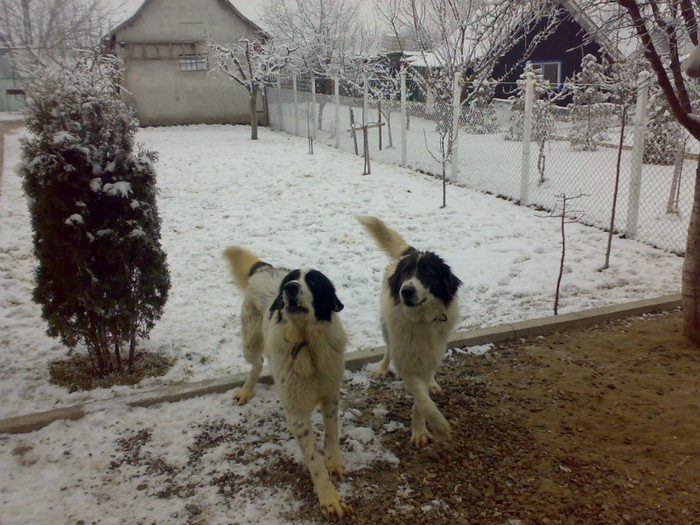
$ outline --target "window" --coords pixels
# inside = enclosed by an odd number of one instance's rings
[[[185,54],[183,55],[179,55],[179,63],[180,71],[208,71],[208,58],[206,54]]]
[[[527,63],[532,66],[534,70],[541,72],[546,83],[548,83],[548,87],[557,89],[561,87],[562,78],[561,80],[562,61],[531,61]]]

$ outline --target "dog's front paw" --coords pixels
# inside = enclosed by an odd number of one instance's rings
[[[334,518],[338,519],[342,518],[345,514],[349,514],[349,508],[340,498],[336,492],[334,495],[323,498],[319,497],[319,501],[323,515],[327,518]]]
[[[422,448],[428,444],[431,440],[431,435],[426,429],[418,431],[414,430],[411,436],[411,444],[418,448]]]
[[[433,377],[429,385],[429,393],[432,395],[438,395],[442,393],[442,389],[441,388],[435,380]]]
[[[327,458],[325,462],[326,468],[330,477],[334,481],[343,481],[345,473],[343,460],[339,457],[336,458]]]
[[[233,398],[235,402],[239,405],[244,405],[248,403],[254,396],[254,390],[245,387],[241,387],[234,393]]]

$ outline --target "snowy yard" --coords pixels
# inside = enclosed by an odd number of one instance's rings
[[[238,336],[241,295],[234,286],[220,252],[230,244],[240,244],[259,254],[265,261],[289,267],[314,266],[325,272],[334,282],[346,307],[341,316],[349,336],[349,351],[383,344],[378,325],[378,294],[381,276],[387,260],[353,217],[358,214],[378,215],[417,247],[439,252],[464,282],[460,293],[461,315],[458,331],[551,315],[560,255],[560,233],[557,219],[542,218],[542,213],[462,188],[448,187],[448,208],[440,209],[440,183],[424,175],[377,162],[371,176],[362,176],[362,159],[318,144],[315,155],[308,156],[306,140],[262,129],[261,141],[250,142],[246,126],[193,126],[143,129],[136,138],[159,153],[158,171],[163,238],[173,280],[169,303],[144,347],[178,359],[166,377],[146,381],[134,389],[149,389],[159,384],[208,379],[246,370]],[[130,392],[131,388],[119,387],[109,390],[70,394],[48,384],[47,362],[66,353],[57,341],[47,338],[39,307],[30,300],[34,262],[29,221],[19,179],[14,170],[20,159],[18,134],[6,139],[0,222],[0,317],[2,324],[0,339],[0,418]],[[567,226],[567,258],[560,307],[562,313],[680,291],[681,258],[629,240],[614,239],[610,270],[601,273],[607,234],[596,229],[574,224]]]
[[[307,155],[307,140],[261,129],[261,140],[252,143],[246,126],[194,126],[141,129],[137,139],[159,153],[158,177],[163,236],[173,283],[165,312],[143,347],[178,359],[166,377],[144,381],[142,385],[71,394],[48,384],[48,361],[65,356],[65,349],[45,335],[39,307],[31,302],[33,259],[29,221],[20,181],[13,168],[20,162],[19,135],[7,137],[0,200],[0,418],[150,389],[158,385],[207,379],[247,370],[241,355],[238,313],[242,299],[220,254],[229,244],[242,244],[269,262],[289,267],[315,266],[331,277],[345,306],[341,317],[349,336],[348,352],[382,344],[378,321],[378,290],[386,260],[353,217],[358,214],[378,215],[417,247],[441,254],[465,284],[460,292],[461,318],[456,329],[462,330],[551,315],[560,254],[559,221],[542,217],[542,213],[462,188],[448,187],[448,208],[440,209],[441,183],[425,175],[375,162],[372,176],[362,176],[362,159],[318,144],[313,156]],[[241,450],[261,446],[285,457],[300,457],[283,423],[273,389],[262,386],[253,402],[242,409],[232,406],[229,393],[148,409],[115,407],[95,412],[76,422],[61,421],[26,436],[0,437],[0,522],[4,525],[92,522],[109,523],[166,522],[183,523],[188,504],[207,508],[206,523],[280,523],[280,509],[295,505],[292,495],[282,489],[249,487],[236,497],[223,495],[214,484],[198,482],[225,466],[230,447],[213,447],[193,469],[184,469],[204,425],[224,425],[241,434]],[[561,313],[679,292],[682,258],[633,241],[614,238],[610,269],[601,273],[607,234],[591,227],[567,225],[567,261],[560,305]],[[123,456],[135,432],[159,422],[137,453],[165,458],[196,485],[186,500],[153,497],[173,483],[171,472],[152,472],[139,465],[108,468],[115,455]],[[371,429],[353,425],[351,409],[343,413],[344,450],[351,449],[349,472],[396,458],[379,444]],[[264,466],[265,459],[251,455],[249,466],[231,465],[242,479]],[[367,379],[363,371],[347,375],[347,381],[361,386]]]
[[[532,142],[530,152],[528,203],[551,211],[557,204],[557,195],[587,195],[575,205],[582,212],[581,221],[603,229],[609,227],[615,183],[619,127],[610,127],[605,145],[594,151],[574,151],[568,139],[571,124],[563,117],[556,121],[556,139],[550,140],[544,148],[544,183],[539,180],[537,143]],[[446,177],[460,186],[493,194],[517,201],[521,199],[522,142],[504,140],[510,125],[511,113],[507,102],[496,105],[498,131],[485,134],[470,133],[465,127],[460,127],[457,145],[457,174],[448,162]],[[692,204],[696,160],[688,156],[678,173],[679,187],[673,186],[675,166],[643,164],[642,168],[637,230],[634,238],[669,251],[683,254]],[[439,136],[434,120],[414,115],[410,117],[410,126],[406,133],[407,149],[406,164],[411,168],[433,174],[441,175]],[[327,95],[323,108],[322,129],[315,130],[317,140],[326,144],[336,145],[335,128],[341,129],[337,147],[349,152],[355,152],[355,145],[350,133],[350,110],[359,120],[361,100],[344,97],[338,113],[339,125],[335,125],[335,105]],[[377,127],[368,131],[371,159],[399,165],[401,161],[401,113],[394,111],[391,115],[391,124],[382,128],[381,150]],[[275,128],[306,136],[308,128],[307,118],[312,106],[306,103],[299,103],[295,111],[291,95],[283,90],[281,112],[276,94],[272,92],[270,113]],[[627,232],[634,126],[627,126],[625,134],[627,148],[621,154],[619,193],[616,208],[615,231]],[[370,107],[368,122],[376,122],[379,118],[375,107]],[[690,140],[687,145],[689,151],[697,151],[698,141]],[[670,196],[678,210],[670,214],[668,210]],[[361,133],[356,136],[359,151],[363,152]]]

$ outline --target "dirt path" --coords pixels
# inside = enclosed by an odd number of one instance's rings
[[[421,451],[409,447],[410,403],[398,380],[345,389],[343,404],[358,411],[358,424],[371,426],[400,460],[399,466],[379,465],[366,471],[353,473],[348,502],[354,513],[342,523],[501,524],[700,524],[700,351],[681,336],[681,313],[614,322],[594,329],[572,331],[500,346],[486,356],[456,355],[448,360],[437,378],[444,391],[437,402],[455,428],[455,440],[449,444],[433,443]],[[294,483],[296,497],[309,503],[303,507],[307,514],[288,517],[308,522],[310,509],[317,509],[308,477],[297,464],[271,465],[267,473],[279,471],[280,483]],[[394,431],[382,430],[390,420],[404,424]],[[375,410],[382,405],[388,412]]]

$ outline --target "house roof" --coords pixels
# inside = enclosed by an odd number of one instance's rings
[[[128,0],[124,3],[124,7],[120,13],[122,21],[116,25],[116,27],[110,31],[108,36],[112,36],[118,31],[130,26],[139,16],[148,3],[153,0]],[[263,34],[267,34],[258,24],[245,15],[229,0],[215,0],[230,10],[238,17],[257,31]]]
[[[618,28],[616,37],[611,36],[605,29],[609,19],[619,16],[616,6],[587,6],[583,7],[580,0],[560,0],[560,4],[568,13],[605,52],[610,56],[617,60],[626,58],[633,54],[638,48],[634,33],[630,28]]]

